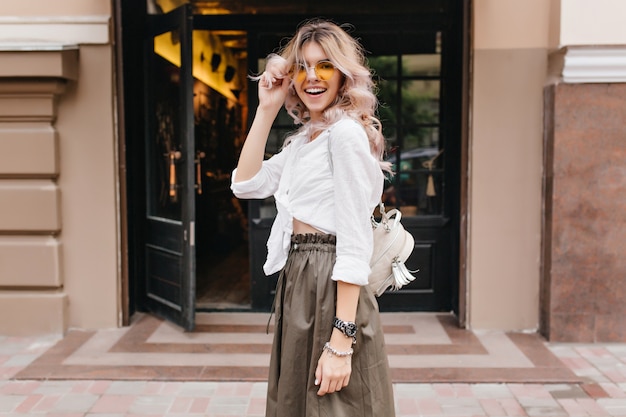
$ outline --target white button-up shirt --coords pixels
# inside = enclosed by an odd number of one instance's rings
[[[373,248],[371,215],[380,200],[383,189],[384,176],[377,160],[371,154],[368,139],[363,127],[355,120],[344,117],[326,130],[311,142],[303,135],[298,135],[278,153],[263,162],[261,170],[250,180],[231,183],[231,189],[238,198],[261,199],[274,195],[277,208],[277,215],[272,227],[267,244],[269,254],[263,268],[267,276],[281,270],[285,264],[289,250],[294,218],[328,234],[336,235],[336,261],[331,278],[359,285],[367,285],[370,271],[369,264]],[[231,178],[235,179],[236,169]],[[332,167],[328,159],[332,157]]]

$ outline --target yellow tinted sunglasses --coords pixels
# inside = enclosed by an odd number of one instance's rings
[[[308,67],[303,64],[295,64],[290,70],[289,74],[292,79],[297,82],[302,82],[306,77],[309,69],[313,68],[317,78],[322,81],[328,81],[333,75],[335,70],[335,66],[329,61],[320,61],[312,67]]]

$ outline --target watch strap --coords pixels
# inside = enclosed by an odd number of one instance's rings
[[[353,344],[356,343],[356,337],[357,327],[356,323],[352,322],[346,322],[342,320],[335,316],[333,322],[333,326],[339,330],[347,337],[351,337],[353,340]]]

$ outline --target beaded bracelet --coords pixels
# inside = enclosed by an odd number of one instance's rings
[[[333,355],[337,356],[338,357],[345,357],[350,356],[353,354],[353,350],[351,347],[349,350],[345,352],[341,352],[334,349],[330,344],[330,342],[326,342],[322,350],[326,350]]]

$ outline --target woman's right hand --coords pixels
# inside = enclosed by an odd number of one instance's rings
[[[258,91],[259,99],[259,107],[266,109],[270,109],[278,112],[285,101],[291,81],[288,74],[288,66],[286,60],[279,56],[274,56],[268,60],[265,70],[259,80],[259,87]]]

